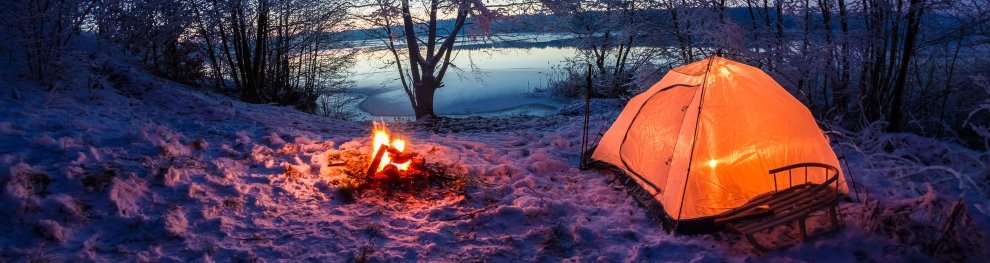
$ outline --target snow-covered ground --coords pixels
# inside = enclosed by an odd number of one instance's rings
[[[676,262],[769,261],[866,262],[963,260],[977,263],[989,257],[990,203],[987,199],[988,153],[908,134],[885,134],[867,131],[834,135],[849,161],[847,168],[858,184],[860,201],[843,203],[840,213],[846,226],[839,232],[761,256],[737,235],[727,233],[678,237],[664,232],[607,172],[576,170],[581,136],[580,104],[572,105],[549,117],[465,118],[430,124],[396,123],[391,127],[409,139],[411,148],[433,162],[443,163],[473,183],[461,194],[418,194],[399,200],[369,193],[347,203],[335,182],[346,176],[332,162],[351,153],[370,153],[370,123],[326,119],[281,107],[247,104],[155,78],[119,60],[96,57],[85,61],[82,77],[54,90],[4,74],[0,87],[0,261],[326,261],[559,262]],[[595,131],[622,110],[619,102],[596,100],[592,122]],[[942,231],[957,199],[966,198],[961,215],[950,230]],[[794,229],[780,228],[770,234],[772,240],[794,239]],[[824,218],[809,221],[810,226],[820,226]]]

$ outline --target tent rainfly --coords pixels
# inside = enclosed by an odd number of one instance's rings
[[[742,205],[758,195],[774,191],[775,183],[768,170],[802,162],[815,162],[840,167],[836,155],[809,110],[764,72],[757,68],[715,56],[673,69],[649,89],[631,99],[596,147],[591,157],[593,163],[613,166],[627,175],[659,204],[659,220],[679,233],[694,233],[711,232],[717,229],[712,222],[715,216]],[[820,169],[796,176],[809,176],[811,183],[821,183],[824,179]],[[838,184],[841,192],[849,193],[841,170]]]

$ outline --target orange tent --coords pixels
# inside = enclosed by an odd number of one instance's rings
[[[760,69],[716,56],[673,69],[649,89],[631,99],[596,147],[591,158],[619,168],[660,204],[664,221],[668,223],[677,222],[679,232],[705,231],[714,216],[744,204],[755,196],[775,190],[774,178],[767,173],[772,169],[802,162],[815,162],[840,167],[834,152],[808,109]],[[821,171],[807,172],[811,182],[820,184],[825,178]],[[839,179],[840,191],[848,193],[841,171]]]

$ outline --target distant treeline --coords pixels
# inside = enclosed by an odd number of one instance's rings
[[[552,14],[519,14],[501,18],[493,21],[490,32],[496,34],[523,33],[571,33],[566,27],[558,26],[562,23],[575,23],[569,19]],[[644,9],[635,13],[637,23],[645,27],[639,29],[650,33],[656,33],[669,26],[672,20],[671,11],[663,9]],[[347,41],[365,40],[379,40],[382,28],[367,28],[365,29],[350,29],[335,33]],[[737,23],[749,23],[750,17],[749,8],[743,7],[726,7],[725,11],[728,19]],[[783,27],[789,30],[797,30],[804,17],[798,13],[783,13]],[[949,26],[957,26],[960,21],[947,14],[928,14],[927,19],[933,23],[937,23]],[[524,47],[538,47],[564,45],[569,45],[573,43],[566,40],[557,40],[542,44],[520,44]],[[453,28],[454,19],[439,19],[437,23],[439,31],[448,31]],[[852,20],[847,23],[850,30],[865,29],[865,20]],[[595,20],[608,16],[607,11],[588,11],[586,15]],[[777,11],[774,7],[766,8],[766,19],[777,20]],[[669,45],[675,42],[671,40],[663,43],[640,41],[636,44],[653,46],[660,45]],[[822,13],[812,13],[808,19],[819,21],[823,19]],[[519,47],[513,44],[494,43],[495,47]],[[471,34],[470,27],[463,27],[460,33],[467,35]],[[470,25],[475,23],[476,18],[468,17],[466,23]],[[401,31],[400,26],[394,26],[393,31]],[[467,45],[460,48],[472,48],[477,46]],[[832,30],[837,32],[841,29],[833,26]],[[681,12],[689,13],[694,11],[681,10]],[[694,7],[693,9],[706,9],[701,7]],[[493,47],[489,43],[483,47]]]

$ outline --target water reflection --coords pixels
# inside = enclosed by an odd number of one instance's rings
[[[549,77],[556,73],[553,69],[578,52],[574,47],[546,46],[532,48],[504,47],[504,43],[485,47],[481,44],[472,43],[469,48],[455,49],[452,68],[448,72],[444,80],[445,85],[437,91],[435,107],[439,115],[463,115],[522,114],[546,114],[554,111],[563,101],[551,97],[547,94],[532,94],[533,90],[538,87],[545,87]],[[356,84],[356,89],[352,92],[360,98],[353,106],[359,109],[359,115],[364,117],[381,116],[413,116],[413,110],[398,78],[399,74],[394,65],[390,64],[392,55],[384,50],[361,52],[352,70],[352,77]]]

